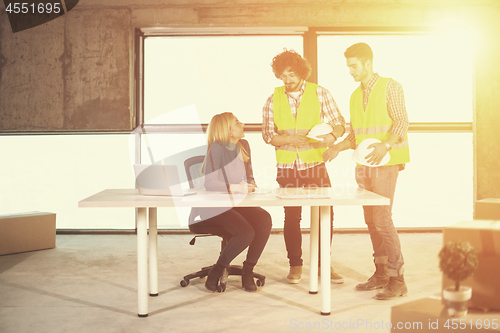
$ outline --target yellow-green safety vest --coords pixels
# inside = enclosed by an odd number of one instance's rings
[[[389,137],[393,122],[393,120],[389,117],[387,107],[387,86],[391,78],[387,78],[379,77],[370,93],[368,102],[365,111],[363,108],[363,93],[360,86],[352,93],[350,101],[350,114],[352,130],[354,131],[356,142],[356,146],[364,140],[368,138],[375,138],[384,141]],[[390,160],[386,165],[404,164],[410,161],[408,139],[406,134],[403,142],[395,144],[389,152],[390,156]]]
[[[274,122],[277,127],[277,133],[280,135],[294,135],[292,134],[306,135],[313,126],[321,123],[320,112],[321,106],[317,94],[318,84],[307,82],[298,108],[296,118],[293,117],[284,86],[275,88],[273,99]],[[322,155],[326,148],[314,148],[312,144],[317,141],[309,139],[308,143],[299,149],[291,145],[287,145],[276,147],[276,157],[277,163],[286,164],[291,164],[296,160],[297,156],[305,163],[323,162]]]

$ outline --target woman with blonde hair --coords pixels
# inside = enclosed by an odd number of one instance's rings
[[[247,248],[248,249],[242,272],[242,287],[247,291],[257,291],[253,276],[253,269],[261,255],[269,237],[272,225],[271,215],[260,207],[234,207],[218,208],[198,208],[197,213],[202,220],[195,223],[196,227],[205,229],[214,228],[221,229],[231,237],[220,254],[216,263],[208,274],[205,286],[209,291],[216,291],[225,267],[229,266],[232,260]],[[213,116],[208,129],[208,149],[204,164],[205,182],[205,190],[212,191],[234,193],[247,193],[255,191],[256,186],[253,174],[251,162],[250,147],[247,141],[243,139],[244,135],[244,125],[232,113],[226,112]]]

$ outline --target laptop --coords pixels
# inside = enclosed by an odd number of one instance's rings
[[[141,195],[160,196],[174,196],[179,197],[196,194],[196,191],[192,190],[186,190],[182,188],[179,178],[178,170],[176,165],[144,164],[134,164],[134,169],[136,184]]]

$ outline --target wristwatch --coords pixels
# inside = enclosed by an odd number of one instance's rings
[[[387,149],[387,151],[390,151],[392,148],[390,144],[386,142],[384,142],[385,145]]]

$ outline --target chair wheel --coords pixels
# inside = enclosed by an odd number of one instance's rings
[[[260,287],[260,286],[264,286],[265,282],[265,280],[263,279],[258,279],[256,283],[256,285]]]
[[[181,287],[185,287],[189,285],[189,280],[184,279],[180,281],[180,283]]]

